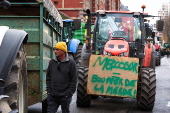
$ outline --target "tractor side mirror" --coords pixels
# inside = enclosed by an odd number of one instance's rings
[[[152,30],[150,28],[146,28],[146,34],[147,38],[148,36],[152,36]]]
[[[74,19],[73,24],[75,30],[79,30],[81,27],[81,19]]]
[[[158,20],[157,19],[156,24],[157,31],[163,31],[164,23],[164,21],[162,20]]]

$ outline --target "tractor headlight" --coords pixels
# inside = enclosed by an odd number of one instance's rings
[[[108,54],[108,56],[111,56],[112,55],[109,51]]]
[[[104,55],[107,55],[107,53],[108,52],[104,51]]]
[[[127,52],[123,52],[125,53],[120,53],[120,56],[127,56]]]
[[[125,55],[123,56],[127,56],[127,52],[122,53]]]
[[[104,51],[104,55],[106,55],[111,56],[112,54],[110,52]]]
[[[123,53],[120,53],[120,56],[124,56]]]

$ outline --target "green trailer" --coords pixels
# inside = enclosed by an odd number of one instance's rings
[[[62,19],[56,8],[54,6],[51,0],[22,0],[22,2],[17,2],[17,0],[8,0],[11,4],[11,8],[7,9],[0,8],[0,26],[7,26],[12,29],[17,29],[26,31],[28,34],[28,39],[26,44],[25,45],[26,56],[27,66],[28,88],[28,105],[31,105],[41,101],[45,100],[47,96],[46,87],[46,73],[48,65],[50,60],[54,55],[53,50],[53,46],[59,41],[61,41],[62,28],[63,26]]]

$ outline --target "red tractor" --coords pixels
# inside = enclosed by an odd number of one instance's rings
[[[89,94],[87,91],[87,85],[89,76],[88,75],[90,58],[92,54],[97,55],[105,55],[105,57],[110,56],[123,57],[127,57],[138,58],[139,60],[137,87],[136,95],[138,107],[139,109],[148,110],[152,110],[154,106],[155,97],[156,91],[156,76],[154,68],[155,68],[155,46],[150,43],[153,39],[147,38],[152,35],[152,30],[146,26],[145,26],[144,22],[147,21],[143,18],[148,17],[152,17],[151,15],[147,15],[143,13],[136,12],[122,11],[97,11],[97,13],[90,13],[90,10],[86,10],[88,17],[87,24],[86,28],[87,28],[86,44],[85,43],[82,50],[81,61],[81,65],[77,68],[79,68],[78,72],[79,76],[77,92],[77,107],[85,107],[90,106],[91,100],[92,98],[96,98],[99,96],[107,97],[102,95]],[[96,21],[94,26],[93,37],[91,39],[91,16],[96,15]],[[163,21],[159,20],[158,23],[159,25],[157,29],[159,31],[163,30]],[[101,66],[103,63],[101,61]]]

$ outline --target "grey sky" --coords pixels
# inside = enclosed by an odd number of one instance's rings
[[[142,12],[142,10],[141,6],[144,4],[146,6],[145,11],[146,12],[150,15],[158,16],[158,10],[160,10],[162,5],[162,3],[167,3],[170,1],[168,0],[121,0],[121,2],[124,6],[128,6],[128,8],[131,12],[132,11]],[[151,19],[150,17],[151,23],[154,23],[156,18],[153,20],[152,21],[152,17]]]

